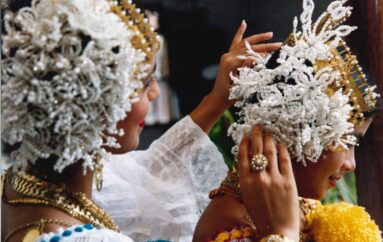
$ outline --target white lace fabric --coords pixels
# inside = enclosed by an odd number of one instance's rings
[[[193,231],[201,213],[209,202],[208,194],[210,190],[218,186],[225,176],[227,169],[222,156],[206,134],[188,116],[177,123],[160,138],[153,143],[148,150],[131,152],[124,155],[116,155],[104,166],[104,185],[101,192],[94,192],[94,200],[109,213],[119,226],[122,232],[137,241],[159,240],[184,241],[192,241]]]
[[[82,229],[81,233],[74,230],[77,228],[82,228],[82,225],[77,225],[66,229],[59,229],[57,233],[50,233],[42,234],[35,242],[47,242],[51,241],[70,242],[133,242],[132,239],[120,233],[118,233],[108,229],[98,229],[94,228],[90,230]],[[70,231],[71,234],[64,236],[64,231]]]

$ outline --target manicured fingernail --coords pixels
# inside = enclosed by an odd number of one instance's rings
[[[273,36],[273,32],[267,32],[266,34]]]
[[[246,24],[246,20],[244,18],[241,23],[242,25],[245,24]]]

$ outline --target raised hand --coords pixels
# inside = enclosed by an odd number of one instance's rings
[[[236,71],[240,67],[246,65],[248,66],[253,64],[254,60],[249,58],[244,60],[238,59],[238,56],[246,56],[246,42],[251,46],[252,50],[259,53],[264,55],[268,53],[276,50],[281,47],[281,43],[261,43],[270,40],[273,36],[273,32],[257,34],[244,38],[243,37],[247,27],[246,21],[243,21],[240,26],[232,41],[231,45],[228,52],[222,55],[219,68],[216,79],[214,87],[210,95],[215,98],[216,102],[226,109],[230,107],[234,104],[235,100],[228,100],[229,96],[230,88],[232,84],[230,77],[230,73]]]
[[[232,81],[229,74],[236,71],[241,66],[254,64],[254,60],[250,58],[243,60],[238,58],[238,56],[246,56],[247,52],[246,46],[246,42],[249,44],[253,51],[263,54],[279,49],[281,47],[281,43],[260,43],[271,39],[273,35],[272,32],[253,35],[244,39],[243,36],[247,26],[245,22],[243,21],[233,39],[232,43],[228,52],[222,55],[218,72],[213,90],[207,95],[199,105],[190,115],[194,122],[201,127],[201,129],[208,133],[215,123],[226,109],[230,108],[235,102],[235,100],[229,100],[230,89],[232,85]]]
[[[244,204],[258,231],[260,238],[272,234],[278,234],[286,236],[295,241],[299,241],[299,206],[297,190],[290,157],[287,148],[283,145],[276,145],[272,134],[263,132],[262,127],[258,125],[253,130],[251,138],[244,138],[241,142],[237,159],[238,161],[239,176],[242,196]],[[266,161],[261,158],[266,158],[268,163],[263,163]],[[262,164],[267,166],[263,169]]]

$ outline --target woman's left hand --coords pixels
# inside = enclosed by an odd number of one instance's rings
[[[256,34],[246,38],[242,38],[246,30],[247,26],[245,21],[243,21],[240,26],[232,41],[232,43],[228,52],[222,55],[214,87],[209,95],[215,107],[222,107],[223,111],[235,104],[235,100],[229,100],[230,89],[232,85],[232,81],[230,77],[230,73],[236,71],[240,67],[254,65],[254,60],[251,58],[244,60],[239,60],[238,55],[247,56],[246,41],[251,46],[252,50],[264,55],[273,51],[277,50],[281,47],[281,43],[276,42],[274,43],[261,43],[271,39],[273,36],[272,32]]]
[[[292,166],[289,154],[287,148],[283,145],[276,145],[272,134],[268,133],[263,133],[262,128],[259,124],[253,130],[251,138],[244,138],[241,142],[237,159],[238,161],[239,177],[242,197],[247,211],[257,229],[258,234],[260,238],[272,234],[278,234],[286,236],[295,241],[299,241],[299,230],[300,226],[298,194]],[[252,157],[257,157],[257,155],[267,159],[266,169],[262,167],[255,171],[252,167]],[[256,163],[258,159],[254,158]]]

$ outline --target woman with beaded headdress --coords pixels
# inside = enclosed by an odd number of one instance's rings
[[[33,0],[31,6],[22,8],[15,13],[5,12],[4,20],[2,80],[2,140],[11,145],[9,159],[12,166],[2,177],[2,241],[95,241],[131,241],[129,237],[122,235],[113,218],[117,219],[123,230],[139,240],[156,239],[186,240],[190,237],[199,212],[203,207],[206,200],[202,194],[219,180],[225,171],[224,164],[213,163],[211,153],[217,153],[206,134],[224,110],[235,102],[228,101],[230,81],[229,72],[248,62],[235,58],[246,53],[243,35],[247,25],[243,22],[234,38],[230,51],[223,56],[216,83],[212,91],[191,114],[179,122],[146,151],[131,153],[123,158],[109,154],[119,154],[136,149],[149,102],[158,97],[159,93],[156,81],[151,74],[155,67],[154,56],[158,46],[156,36],[139,10],[129,1],[83,0]],[[245,38],[253,50],[264,53],[278,49],[279,43],[256,44],[270,39],[273,35],[266,33]],[[93,175],[96,189],[100,190],[104,184],[104,191],[96,200],[111,212],[111,216],[92,201]],[[102,163],[108,159],[114,162]]]
[[[342,39],[357,28],[342,24],[351,13],[352,8],[344,5],[347,0],[333,1],[315,23],[311,22],[314,6],[313,0],[303,0],[303,12],[300,17],[301,31],[298,31],[298,17],[294,21],[294,31],[278,51],[274,53],[266,60],[249,49],[248,54],[257,59],[254,67],[240,67],[237,74],[232,76],[234,85],[231,91],[231,98],[239,100],[236,104],[240,109],[238,121],[232,125],[229,131],[236,144],[232,151],[236,156],[237,164],[229,173],[218,189],[211,191],[210,196],[212,200],[199,221],[192,241],[246,241],[279,242],[287,241],[340,242],[356,241],[381,242],[382,238],[378,227],[363,208],[345,203],[322,205],[317,201],[324,198],[328,189],[332,188],[343,175],[355,169],[354,149],[359,139],[363,137],[372,121],[374,113],[382,107],[374,84],[364,74],[355,57]]]

